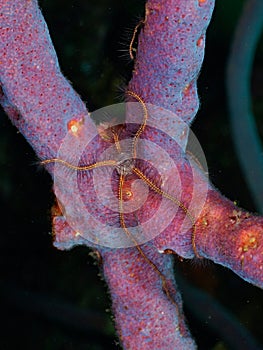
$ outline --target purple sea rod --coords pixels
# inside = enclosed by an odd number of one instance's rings
[[[183,145],[189,132],[181,133],[181,141],[168,135],[170,130],[176,134],[175,121],[181,120],[189,125],[198,110],[196,81],[203,60],[206,29],[210,21],[214,5],[213,0],[169,0],[165,1],[149,0],[146,5],[146,16],[140,35],[133,76],[127,88],[127,100],[139,103],[144,112],[144,123],[137,127],[128,116],[125,125],[111,127],[112,134],[98,132],[81,100],[61,73],[46,24],[35,0],[0,0],[1,7],[0,20],[0,64],[1,104],[11,120],[30,143],[54,179],[57,196],[62,190],[56,176],[56,167],[66,168],[65,177],[70,171],[76,174],[80,195],[88,211],[106,225],[123,230],[124,235],[129,236],[128,221],[131,227],[140,223],[141,233],[146,236],[151,230],[144,224],[150,215],[164,203],[164,215],[157,216],[157,224],[171,212],[175,212],[166,227],[151,239],[139,245],[134,242],[132,246],[115,248],[104,246],[91,239],[99,230],[95,220],[90,221],[88,229],[90,236],[83,235],[72,227],[58,209],[54,209],[53,223],[54,245],[60,249],[68,249],[75,245],[84,244],[96,250],[101,259],[103,272],[111,293],[115,322],[123,349],[192,349],[197,348],[184,321],[181,297],[174,278],[172,252],[184,258],[205,257],[230,268],[245,280],[263,288],[263,252],[262,235],[263,219],[243,211],[219,194],[210,184],[200,166],[187,157]],[[117,198],[119,212],[107,210],[102,204],[96,202],[93,177],[96,167],[103,169],[113,169],[112,184],[114,196],[106,198],[110,202]],[[161,178],[147,162],[135,156],[138,147],[146,159],[155,156],[150,147],[141,147],[149,140],[165,151],[176,165]],[[132,186],[139,178],[149,191],[144,210],[137,210],[135,216],[122,212],[124,204],[132,199],[135,204],[140,200],[139,192]],[[79,163],[73,167],[69,160],[60,158],[61,154],[75,153],[87,134],[91,137],[88,147],[84,150]],[[129,136],[133,141],[133,154],[123,161],[119,152],[121,142]],[[108,147],[110,142],[116,147],[116,157],[105,163],[95,158]],[[161,118],[159,127],[153,124],[154,114],[148,113],[151,107],[147,104],[158,106]],[[177,200],[175,189],[179,186],[175,179],[180,179],[181,195]],[[64,203],[66,207],[75,200],[72,196],[68,203]],[[172,113],[161,114],[164,108]],[[202,205],[198,205],[198,198],[203,198]],[[64,152],[60,153],[69,137]]]

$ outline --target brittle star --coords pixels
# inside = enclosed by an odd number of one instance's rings
[[[172,294],[169,290],[168,284],[164,275],[152,261],[147,257],[137,240],[130,231],[126,224],[124,210],[124,202],[129,200],[133,195],[132,189],[127,186],[127,178],[134,175],[139,179],[143,181],[153,192],[170,201],[183,211],[190,221],[192,229],[192,238],[191,238],[193,250],[196,256],[200,258],[195,245],[195,234],[196,230],[194,217],[183,203],[177,198],[161,188],[162,186],[148,176],[144,171],[140,169],[140,164],[138,161],[137,152],[138,142],[146,127],[149,116],[149,113],[146,105],[139,95],[132,91],[127,91],[126,94],[137,101],[141,106],[143,113],[143,119],[137,130],[132,138],[130,150],[128,152],[123,150],[120,141],[120,130],[124,129],[125,125],[118,125],[115,127],[109,127],[101,136],[103,139],[114,143],[117,153],[116,159],[113,159],[98,161],[91,164],[82,166],[78,165],[74,165],[60,158],[54,158],[41,161],[42,166],[52,163],[59,163],[64,166],[75,171],[89,171],[101,167],[114,167],[118,175],[118,191],[117,189],[119,224],[125,234],[136,248],[139,253],[142,257],[153,269],[159,276],[162,282],[162,287],[169,300],[178,308],[177,304],[173,299]],[[74,133],[78,128],[72,125]],[[165,251],[165,253],[171,253],[171,251]]]

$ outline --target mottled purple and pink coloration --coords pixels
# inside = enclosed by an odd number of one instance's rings
[[[186,214],[179,210],[171,224],[151,242],[140,246],[144,253],[157,267],[164,276],[173,302],[164,294],[161,278],[135,247],[124,249],[97,248],[102,258],[104,275],[111,292],[116,325],[124,349],[160,349],[164,350],[177,349],[194,349],[195,345],[184,323],[181,298],[174,280],[171,255],[161,253],[175,252],[185,258],[193,258],[196,254],[205,257],[230,268],[246,280],[263,288],[263,245],[262,235],[263,219],[244,212],[220,195],[214,188],[207,184],[207,180],[197,166],[194,170],[198,179],[198,188],[201,194],[203,187],[209,186],[209,190],[206,201],[196,220],[196,233],[193,241],[192,230],[180,233],[180,224]],[[91,130],[96,129],[89,117],[84,104],[61,73],[45,22],[35,0],[0,0],[1,7],[0,22],[0,65],[1,103],[10,118],[31,144],[40,158],[44,159],[56,157],[59,148],[68,130],[68,123],[72,120],[78,120],[88,126]],[[214,4],[213,0],[169,0],[165,1],[149,0],[146,9],[146,17],[143,29],[139,39],[139,44],[133,77],[128,88],[140,95],[143,100],[171,110],[188,123],[193,119],[198,108],[198,100],[196,90],[196,80],[203,61],[205,32],[210,20]],[[56,237],[55,245],[61,249],[67,249],[78,244],[94,245],[77,235],[68,225],[64,218],[55,213],[54,224]],[[191,198],[193,171],[183,153],[177,153],[176,158],[178,171],[182,180],[182,199],[187,206]],[[155,134],[148,128],[142,137],[154,138]],[[158,198],[153,196],[150,205],[154,207]],[[47,167],[52,174],[53,165]],[[171,173],[170,183],[173,184]]]
[[[147,2],[145,23],[139,38],[139,46],[133,76],[129,84],[130,89],[137,92],[146,102],[163,107],[173,112],[183,119],[185,122],[190,123],[194,118],[197,112],[199,106],[199,102],[197,94],[197,78],[203,61],[205,44],[205,36],[206,30],[210,21],[214,5],[214,0],[208,0],[204,1],[192,0],[185,1],[179,0],[155,0]]]
[[[176,304],[171,303],[162,289],[162,283],[159,277],[149,264],[145,264],[145,261],[135,248],[130,248],[122,249],[117,252],[112,250],[102,252],[103,269],[105,277],[111,291],[114,314],[118,333],[124,349],[143,349],[147,350],[156,349],[194,349],[195,345],[186,327],[183,314],[181,297],[176,285],[173,272],[173,260],[171,256],[159,254],[151,244],[143,245],[144,252],[153,261],[166,278],[169,286],[169,290]]]
[[[19,1],[1,0],[0,25],[1,40],[0,45],[0,74],[1,92],[0,97],[2,105],[12,121],[32,146],[40,158],[51,158],[56,156],[60,145],[68,130],[67,123],[72,119],[80,120],[87,116],[87,111],[85,105],[62,74],[60,70],[57,57],[51,41],[46,23],[37,4],[36,0],[25,0]]]
[[[229,268],[245,280],[263,289],[263,220],[262,216],[256,216],[249,213],[238,207],[233,203],[218,193],[214,188],[210,187],[204,207],[197,221],[196,244],[197,251],[199,255]]]

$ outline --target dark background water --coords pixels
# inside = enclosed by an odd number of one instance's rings
[[[1,112],[0,161],[1,227],[1,253],[0,258],[1,274],[0,285],[2,326],[1,330],[0,349],[37,349],[41,350],[118,349],[110,314],[104,311],[110,308],[110,302],[104,282],[98,276],[98,269],[89,253],[88,248],[78,247],[69,252],[61,252],[52,247],[50,211],[53,201],[50,177],[35,165],[36,156],[24,139],[11,124],[5,114]],[[91,110],[117,102],[123,85],[130,78],[132,66],[128,61],[128,45],[132,31],[144,10],[144,2],[135,0],[128,2],[113,0],[42,0],[40,4],[49,27],[62,70]],[[201,107],[193,127],[206,155],[211,180],[220,191],[246,209],[254,211],[253,200],[248,191],[233,148],[226,105],[225,83],[224,78],[227,57],[233,33],[243,2],[239,0],[219,0],[208,32],[206,55],[199,81],[199,91]],[[176,269],[188,282],[203,289],[223,305],[263,344],[262,324],[263,304],[263,291],[243,281],[228,270],[210,263],[176,262]],[[204,308],[205,322],[194,317],[190,307],[185,304],[190,327],[196,339],[200,349],[230,349],[216,332],[211,331],[211,315],[207,315]],[[263,134],[263,41],[261,40],[255,62],[252,83],[253,105],[260,133]],[[86,318],[83,322],[83,311]]]

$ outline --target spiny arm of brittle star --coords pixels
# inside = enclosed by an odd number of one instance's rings
[[[135,167],[132,169],[134,173],[148,185],[151,189],[165,198],[166,198],[174,203],[184,211],[187,217],[188,217],[192,224],[192,234],[191,241],[194,253],[195,253],[196,257],[201,258],[201,257],[198,253],[196,247],[195,239],[196,233],[196,229],[195,220],[193,216],[182,202],[181,202],[176,198],[168,193],[164,191],[157,186],[141,172],[138,168]]]
[[[140,136],[144,130],[145,129],[148,118],[148,111],[146,105],[139,95],[132,91],[128,90],[126,93],[130,96],[134,98],[141,104],[143,111],[144,114],[142,123],[141,124],[134,137],[132,145],[133,153],[133,158],[136,159],[137,151],[136,152],[136,147],[138,140]]]
[[[84,171],[91,170],[95,168],[106,166],[116,166],[116,161],[112,160],[102,161],[98,162],[85,166],[76,166],[62,159],[58,158],[51,158],[53,159],[48,159],[40,162],[40,164],[44,165],[52,163],[59,163],[71,169],[79,171]]]
[[[137,33],[140,27],[144,25],[145,21],[144,19],[141,19],[137,25],[136,25],[134,30],[133,33],[129,46],[129,53],[131,60],[134,60],[135,58],[133,52],[136,52],[136,50],[133,46],[136,38]]]
[[[116,132],[112,131],[113,135],[114,141],[115,146],[119,154],[120,152],[121,154],[121,148],[118,134]]]
[[[136,248],[139,253],[142,257],[152,268],[159,276],[161,278],[163,291],[164,291],[167,297],[170,301],[171,303],[175,305],[178,315],[179,317],[179,311],[177,303],[174,300],[170,292],[168,287],[166,278],[163,274],[153,262],[149,259],[140,246],[136,240],[130,232],[126,226],[124,217],[123,204],[123,189],[125,180],[125,176],[124,175],[120,175],[119,182],[119,189],[118,193],[119,205],[119,214],[120,224],[127,237],[132,241]]]

